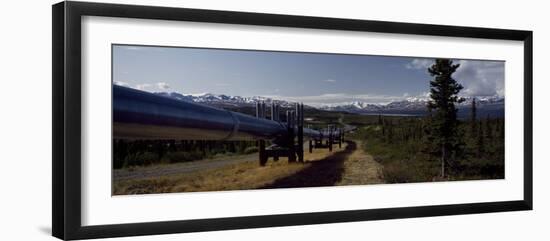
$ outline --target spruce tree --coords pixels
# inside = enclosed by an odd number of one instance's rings
[[[485,124],[486,124],[485,131],[486,144],[485,147],[485,152],[489,154],[492,154],[495,144],[493,141],[493,131],[492,120],[491,120],[489,115],[487,115],[487,118]]]
[[[476,127],[477,121],[477,113],[476,100],[477,99],[473,98],[471,108],[471,137],[474,137],[474,139],[477,132],[477,125]]]
[[[452,60],[446,59],[436,59],[434,64],[427,70],[434,79],[430,81],[430,99],[428,103],[428,108],[434,112],[431,125],[432,144],[436,145],[439,149],[441,161],[441,176],[445,178],[445,172],[450,161],[450,157],[455,155],[461,142],[458,130],[457,109],[455,105],[465,100],[457,95],[463,87],[451,76],[459,68],[460,64],[454,64]]]
[[[503,141],[504,141],[505,133],[505,126],[504,119],[501,119],[498,124],[499,128],[498,137]]]
[[[386,131],[386,121],[387,120],[383,119],[382,124],[382,134],[384,137],[385,139]]]
[[[484,143],[484,135],[483,126],[481,121],[480,119],[478,127],[479,125],[477,136],[476,147],[477,145],[477,154],[478,158],[482,156],[485,150]]]
[[[388,143],[393,143],[393,138],[394,134],[393,129],[393,125],[391,121],[390,122],[389,120],[388,125],[389,123],[387,133],[388,133],[387,138]]]
[[[488,140],[489,141],[491,141],[493,136],[492,120],[491,119],[489,115],[487,115],[486,124],[485,133]]]

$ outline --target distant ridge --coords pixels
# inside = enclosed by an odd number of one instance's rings
[[[403,100],[395,101],[385,104],[372,104],[359,101],[337,104],[325,105],[318,107],[307,106],[309,108],[315,108],[319,110],[345,112],[359,114],[403,115],[414,115],[421,116],[427,114],[427,99],[417,98],[408,98]],[[247,107],[252,107],[258,102],[264,102],[268,104],[275,102],[279,104],[283,107],[292,107],[294,102],[282,100],[278,100],[266,97],[258,96],[246,97],[207,93],[195,95],[185,95],[175,92],[156,92],[155,94],[181,100],[207,104],[222,108]],[[483,96],[481,97],[476,97],[477,110],[479,118],[485,118],[486,116],[497,117],[503,117],[505,100],[504,97],[494,96]],[[465,101],[458,105],[459,112],[458,113],[459,117],[464,118],[469,115],[470,110],[473,97],[464,97]]]

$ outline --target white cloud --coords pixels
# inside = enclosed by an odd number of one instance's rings
[[[113,84],[116,85],[126,87],[130,87],[130,86],[127,82],[121,81],[113,81]]]
[[[143,48],[142,47],[130,46],[125,46],[124,48],[128,50],[143,50]]]
[[[134,88],[141,90],[145,90],[149,89],[152,85],[150,84],[139,84]]]
[[[154,92],[165,91],[171,88],[169,84],[165,82],[157,82],[155,83],[148,83],[138,84],[133,88],[140,90],[150,92]]]
[[[408,69],[424,69],[424,70],[430,67],[434,62],[434,60],[433,59],[423,58],[415,58],[404,66]]]
[[[486,61],[464,60],[455,61],[460,64],[460,66],[453,76],[464,88],[461,92],[462,95],[469,96],[492,96],[496,95],[500,96],[504,96],[504,62],[500,61]]]
[[[496,61],[466,60],[456,60],[453,62],[460,64],[460,66],[453,76],[464,88],[459,95],[470,96],[492,96],[496,95],[500,96],[504,96],[504,62]],[[433,64],[434,59],[422,58],[415,58],[404,66],[408,69],[425,70]]]
[[[330,83],[334,83],[337,81],[333,79],[326,79],[322,81]]]
[[[167,48],[163,47],[155,47],[149,46],[131,45],[127,46],[123,45],[124,46],[116,46],[125,50],[132,51],[148,51],[165,52]]]
[[[169,84],[168,84],[165,82],[159,82],[157,83],[156,84],[157,88],[160,89],[165,90],[170,88]]]

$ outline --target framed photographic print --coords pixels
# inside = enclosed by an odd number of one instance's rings
[[[525,210],[532,210],[532,31],[526,31],[237,12],[78,2],[68,1],[53,5],[53,235],[62,239],[78,239],[312,224]]]

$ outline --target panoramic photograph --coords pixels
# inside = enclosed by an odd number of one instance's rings
[[[505,65],[505,61],[443,58],[342,54],[130,45],[114,44],[112,51],[112,195],[124,195],[239,190],[410,183],[503,179],[505,171]]]

